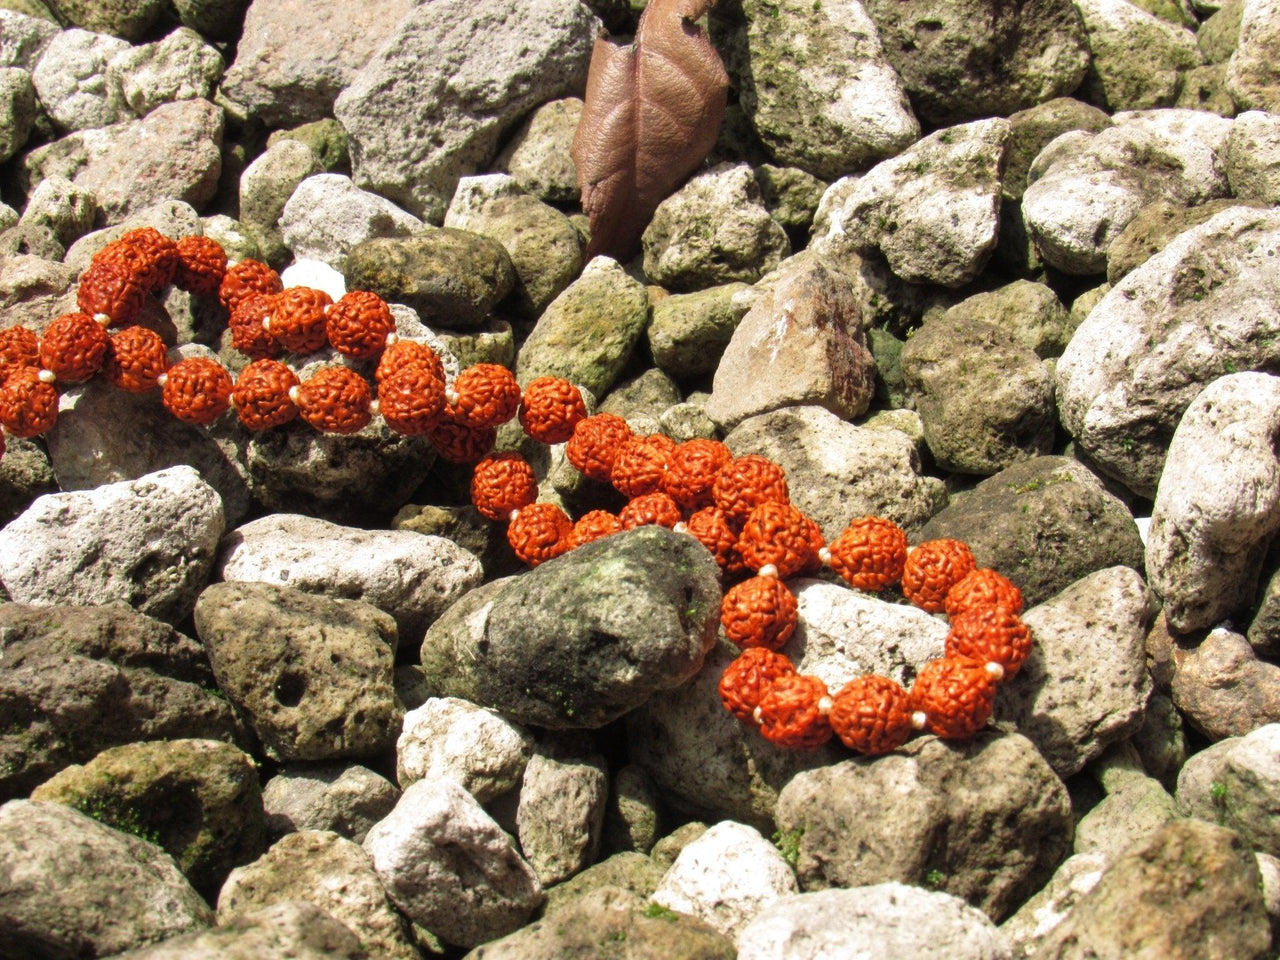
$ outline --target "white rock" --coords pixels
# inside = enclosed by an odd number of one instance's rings
[[[258,581],[339,597],[359,597],[396,618],[400,643],[416,646],[427,627],[455,600],[482,580],[482,568],[477,558],[447,539],[408,531],[367,531],[301,515],[271,514],[231,531],[219,560],[219,573],[225,581]]]
[[[0,9],[0,67],[18,67],[29,71],[34,67],[52,39],[60,32],[57,24],[43,18],[30,16],[7,9]]]
[[[516,815],[516,823],[521,849],[542,883],[547,886],[569,878],[594,863],[599,847],[609,789],[605,760],[597,754],[558,749],[553,741],[539,745],[524,771]]]
[[[334,764],[287,764],[262,787],[262,800],[269,832],[279,834],[302,830],[333,831],[360,844],[373,825],[391,812],[401,792],[387,779],[359,764],[338,763]]]
[[[60,128],[71,131],[103,127],[131,118],[131,114],[123,101],[106,81],[107,64],[116,55],[131,48],[127,42],[115,37],[74,28],[60,32],[52,38],[34,69],[32,78],[44,109]]]
[[[1226,171],[1233,195],[1242,200],[1254,200],[1273,205],[1280,202],[1280,115],[1258,111],[1248,111],[1238,115],[1232,123],[1226,154]]]
[[[1007,937],[1019,956],[1031,956],[1039,942],[1064,920],[1078,901],[1096,886],[1109,862],[1109,857],[1101,852],[1074,854],[1060,865],[1047,885],[1034,895],[1000,926],[1001,932]],[[1119,851],[1109,851],[1112,856]]]
[[[363,844],[392,900],[412,920],[453,944],[469,947],[505,935],[522,926],[545,899],[537,877],[516,851],[513,841],[463,788],[449,779],[417,781],[405,791],[393,812],[370,831]]]
[[[784,898],[761,911],[741,932],[738,941],[738,960],[830,960],[836,958],[864,960],[899,960],[910,957],[945,957],[949,960],[1011,960],[1013,954],[1007,941],[986,915],[955,896],[894,882],[868,886],[810,892]]]
[[[194,98],[210,99],[224,68],[222,56],[193,30],[181,26],[158,42],[127,48],[112,57],[107,67],[107,82],[135,114],[142,116],[163,103]]]
[[[1252,602],[1262,562],[1274,532],[1280,528],[1280,468],[1273,441],[1280,428],[1280,378],[1259,371],[1228,375],[1210,383],[1187,408],[1174,434],[1156,494],[1145,564],[1151,589],[1162,599],[1169,626],[1177,632],[1206,628]]]
[[[89,491],[51,494],[37,498],[24,513],[0,530],[0,579],[12,600],[35,605],[128,603],[138,611],[174,623],[191,614],[197,596],[208,582],[225,522],[220,496],[191,467],[183,465],[152,473],[133,481],[108,484]]]
[[[308,287],[321,290],[330,296],[335,302],[347,292],[345,279],[342,273],[321,260],[308,258],[298,258],[279,274],[285,288],[296,287]]]
[[[1086,75],[1085,90],[1090,101],[1114,110],[1171,106],[1175,100],[1182,85],[1182,72],[1201,64],[1203,60],[1192,31],[1148,11],[1143,4],[1120,0],[1074,0],[1084,24],[1092,57],[1091,76]]]
[[[377,237],[409,237],[422,226],[422,222],[384,197],[355,186],[350,178],[340,174],[322,173],[302,180],[285,205],[279,222],[285,243],[296,257],[319,260],[340,271],[349,253],[358,243]]]
[[[396,744],[396,775],[402,788],[418,780],[448,778],[458,783],[480,802],[485,803],[514,788],[519,784],[533,750],[533,738],[527,731],[493,711],[454,697],[433,697],[405,715],[402,732]]]
[[[1257,109],[1276,113],[1280,111],[1280,0],[1243,0],[1239,40],[1228,62],[1226,82],[1227,90],[1238,107],[1247,110]]]
[[[727,936],[738,940],[741,931],[759,912],[781,898],[799,892],[795,875],[777,849],[754,828],[741,823],[726,820],[717,823],[683,849],[660,882],[652,897],[653,901],[677,911],[695,916]],[[744,936],[739,944],[748,942]]]

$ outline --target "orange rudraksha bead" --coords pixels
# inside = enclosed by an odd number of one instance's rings
[[[350,291],[345,294],[328,309],[325,327],[328,343],[344,355],[357,359],[376,357],[387,345],[387,337],[395,331],[395,321],[388,305],[381,297],[371,291]]]
[[[912,733],[911,712],[911,697],[901,685],[889,678],[877,675],[865,675],[848,682],[834,697],[828,719],[836,735],[846,747],[863,754],[878,755],[890,752],[905,743]]]
[[[271,298],[271,311],[264,325],[271,336],[277,340],[285,350],[297,354],[308,354],[322,349],[326,344],[326,309],[333,302],[328,294],[320,290],[304,287],[292,287]]]
[[[233,385],[229,374],[217,361],[202,356],[183,360],[171,367],[162,377],[162,402],[173,415],[184,422],[196,425],[207,425],[219,418],[228,408]]]
[[[718,685],[719,694],[726,708],[744,723],[754,722],[753,715],[762,698],[780,677],[796,675],[796,669],[787,657],[766,647],[752,647],[743,651],[724,671]]]
[[[426,437],[441,457],[449,462],[459,464],[475,463],[492,450],[496,440],[496,429],[492,427],[472,428],[443,419],[438,418],[427,426]]]
[[[92,263],[82,274],[77,291],[77,304],[81,311],[96,319],[106,317],[112,326],[128,325],[136,320],[142,308],[147,293],[133,274],[122,262],[106,260]]]
[[[776,577],[755,576],[740,582],[724,593],[721,608],[721,621],[726,637],[742,649],[763,646],[775,650],[780,649],[793,634],[798,619],[796,598],[790,589]]]
[[[473,427],[495,427],[511,419],[516,413],[521,400],[521,390],[513,375],[506,367],[489,363],[480,363],[466,369],[455,379],[451,401],[447,404],[443,416],[454,422]]]
[[[532,467],[519,454],[512,452],[488,454],[475,466],[470,487],[471,502],[483,516],[492,521],[507,521],[513,512],[533,504],[537,497],[537,480]]]
[[[1007,578],[991,568],[978,568],[969,573],[949,590],[944,599],[944,607],[948,616],[953,617],[966,610],[981,607],[997,606],[1006,608],[1015,614],[1021,614],[1023,607],[1023,600],[1019,588]]]
[[[408,339],[397,339],[384,349],[375,372],[375,379],[381,381],[404,368],[412,366],[423,366],[443,384],[445,380],[445,372],[444,365],[435,351],[428,345],[419,341]]]
[[[738,551],[746,568],[757,571],[771,564],[776,570],[775,576],[785,579],[817,565],[817,552],[812,531],[806,517],[795,507],[785,503],[765,502],[753,509],[744,525],[738,540]]]
[[[227,268],[228,260],[225,252],[218,242],[206,236],[194,235],[178,239],[175,243],[178,263],[172,282],[179,288],[193,295],[211,297],[217,294]]]
[[[617,516],[605,510],[599,509],[587,512],[575,522],[569,540],[571,550],[585,544],[622,531],[623,527]]]
[[[617,490],[629,499],[658,491],[669,462],[670,454],[676,443],[661,433],[641,436],[632,436],[620,445],[611,470],[610,481]]]
[[[160,378],[169,368],[167,347],[160,335],[151,329],[139,326],[130,326],[119,331],[110,338],[102,368],[108,380],[117,387],[131,393],[142,393],[158,388]]]
[[[58,317],[49,324],[40,340],[40,361],[43,367],[51,371],[59,380],[76,382],[89,379],[101,368],[107,348],[109,337],[104,327],[85,313],[68,313]]]
[[[945,598],[950,589],[976,568],[976,563],[968,547],[962,541],[951,539],[938,539],[921,543],[908,552],[902,575],[902,592],[908,601],[930,613],[937,613],[944,610]]]
[[[988,606],[971,608],[956,614],[950,621],[950,631],[946,639],[945,652],[947,657],[964,657],[981,662],[996,662],[1003,668],[1005,679],[1016,674],[1031,651],[1032,639],[1030,630],[1018,615],[1006,607]]]
[[[39,357],[39,336],[32,330],[23,326],[13,326],[0,330],[0,384],[13,369],[26,366],[38,367],[40,362]]]
[[[283,351],[282,345],[267,328],[266,322],[273,309],[274,295],[252,294],[241,299],[230,313],[228,323],[234,349],[253,360],[279,357]]]
[[[246,428],[255,431],[263,430],[289,422],[298,416],[298,409],[291,397],[291,391],[300,384],[297,376],[288,366],[278,360],[263,358],[248,364],[238,376],[232,394],[232,400],[238,416]]]
[[[613,414],[599,413],[579,421],[567,443],[565,450],[566,456],[572,465],[587,478],[603,482],[609,482],[615,460],[623,442],[631,438],[632,432],[624,418]]]
[[[151,227],[144,227],[129,230],[98,254],[103,256],[109,249],[113,255],[131,264],[141,284],[148,292],[157,293],[172,282],[180,262],[177,247],[173,240]]]
[[[554,377],[537,377],[525,388],[518,413],[519,421],[526,434],[534,440],[547,444],[563,443],[571,438],[578,423],[587,417],[587,410],[579,389],[566,379]]]
[[[790,503],[785,474],[780,466],[759,455],[750,454],[732,460],[723,466],[716,476],[712,489],[715,505],[724,510],[734,524],[743,524],[753,509],[765,502]]]
[[[52,383],[44,381],[36,367],[25,366],[14,369],[0,386],[0,422],[9,433],[15,436],[26,438],[34,437],[52,428],[58,414],[58,394]]]
[[[828,547],[829,561],[834,571],[854,588],[876,593],[901,579],[908,551],[908,544],[905,532],[892,520],[871,516],[856,518]]]
[[[676,445],[670,457],[668,469],[663,477],[662,489],[676,501],[683,509],[692,511],[713,505],[712,486],[720,469],[733,458],[729,448],[719,441],[701,438],[695,438]]]
[[[831,738],[833,731],[826,715],[832,703],[823,680],[814,676],[794,674],[779,677],[761,699],[754,713],[762,735],[776,745],[794,749],[817,749]]]
[[[947,657],[927,662],[922,666],[911,688],[911,706],[914,713],[913,726],[926,728],[931,732],[946,739],[967,739],[978,733],[986,724],[992,712],[1000,671],[1000,667],[961,657]]]
[[[700,541],[709,551],[722,571],[730,574],[739,572],[744,569],[737,548],[738,533],[730,526],[726,514],[717,507],[707,507],[692,513],[686,525],[687,532]]]
[[[282,292],[284,288],[279,276],[275,271],[264,263],[250,258],[230,265],[226,269],[218,290],[219,300],[228,311],[232,311],[241,300],[253,294],[273,295]]]
[[[659,491],[634,497],[620,511],[618,517],[624,529],[628,530],[645,525],[659,525],[669,529],[682,521],[682,514],[679,508],[669,496]]]
[[[355,371],[345,367],[328,367],[320,370],[300,385],[294,396],[300,417],[317,430],[345,435],[355,433],[364,428],[371,420],[372,391],[367,381]]]
[[[428,434],[445,406],[445,390],[443,377],[437,374],[433,366],[425,363],[413,363],[397,367],[393,372],[378,382],[378,409],[389,428],[402,435],[417,436]]]
[[[561,508],[552,503],[534,503],[518,511],[507,530],[508,541],[518,559],[530,566],[536,566],[559,555],[569,549],[572,524]]]

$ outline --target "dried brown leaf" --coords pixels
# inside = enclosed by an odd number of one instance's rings
[[[725,107],[728,79],[722,62],[703,31],[693,22],[713,6],[716,0],[651,0],[641,17],[633,43],[624,46],[603,38],[597,39],[590,64],[584,108],[571,151],[577,170],[583,208],[590,218],[591,237],[585,256],[605,253],[624,260],[636,250],[641,235],[658,204],[700,164],[714,144]]]

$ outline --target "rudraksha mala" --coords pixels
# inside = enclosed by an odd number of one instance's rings
[[[972,738],[990,718],[998,683],[1017,674],[1033,643],[1017,587],[994,570],[978,568],[968,547],[956,540],[931,540],[909,549],[905,533],[888,519],[863,516],[827,545],[817,524],[791,504],[785,473],[761,455],[734,456],[722,442],[700,438],[679,443],[661,434],[635,435],[624,419],[605,413],[589,416],[579,390],[561,378],[539,377],[522,390],[505,366],[479,363],[447,383],[442,362],[426,344],[397,338],[390,307],[371,291],[350,291],[337,300],[304,286],[285,290],[276,271],[253,259],[230,264],[220,245],[205,236],[171,240],[150,227],[127,232],[95,254],[76,291],[79,311],[56,318],[41,337],[21,326],[0,331],[0,423],[8,434],[29,438],[48,431],[57,418],[59,384],[85,381],[101,371],[117,387],[136,394],[159,390],[162,403],[181,421],[206,426],[233,408],[243,426],[257,432],[300,418],[318,430],[346,435],[364,429],[378,414],[393,432],[424,436],[450,462],[474,464],[471,500],[483,517],[508,524],[506,536],[519,560],[533,566],[605,536],[651,523],[686,532],[705,544],[730,586],[722,599],[721,627],[743,653],[724,671],[718,690],[727,709],[776,745],[814,749],[836,736],[849,748],[869,755],[892,751],[919,729],[947,738]],[[905,598],[925,611],[951,617],[944,657],[924,664],[909,690],[883,675],[857,676],[832,695],[818,677],[801,675],[779,649],[792,636],[798,619],[796,598],[783,581],[826,564],[855,589],[877,592],[898,583]],[[172,364],[161,336],[135,323],[146,299],[171,284],[198,296],[217,297],[228,312],[233,346],[252,360],[235,379],[213,358],[190,358]],[[537,442],[564,443],[567,459],[588,478],[609,483],[629,501],[616,515],[595,509],[573,522],[558,505],[537,502],[537,482],[532,467],[516,453],[491,453],[498,426],[514,417]],[[280,355],[313,353],[327,346],[354,360],[376,360],[375,389],[349,366],[329,366],[301,381]]]

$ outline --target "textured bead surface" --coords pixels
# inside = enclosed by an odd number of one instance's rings
[[[687,531],[706,547],[722,571],[729,573],[734,573],[744,569],[737,548],[738,533],[730,524],[724,511],[717,507],[707,507],[692,513],[687,522]]]
[[[218,290],[218,296],[225,309],[229,312],[245,297],[255,294],[273,295],[282,292],[283,285],[277,273],[265,263],[251,259],[247,259],[227,267]]]
[[[519,421],[526,434],[536,441],[547,444],[565,443],[573,435],[575,428],[587,415],[586,407],[578,388],[566,379],[554,377],[539,377],[530,382],[524,391],[518,413]]]
[[[617,516],[605,510],[599,509],[587,512],[574,523],[569,540],[570,550],[621,531],[623,527]]]
[[[441,457],[451,463],[462,464],[476,463],[492,449],[496,440],[496,429],[492,427],[473,428],[438,418],[427,425],[426,437]]]
[[[274,295],[252,294],[241,299],[229,314],[228,325],[234,349],[252,360],[279,357],[283,352],[283,346],[267,329],[265,321],[270,317],[273,307]]]
[[[718,684],[718,690],[725,707],[745,724],[754,722],[753,713],[765,694],[779,678],[796,674],[794,666],[788,658],[766,647],[753,647],[747,649],[727,666]]]
[[[271,336],[277,340],[286,351],[301,355],[312,353],[321,349],[327,344],[325,308],[333,302],[328,294],[322,291],[305,287],[292,287],[272,297],[268,325]]]
[[[52,428],[56,420],[58,409],[58,394],[53,385],[40,379],[37,368],[28,366],[14,369],[0,387],[0,421],[8,432],[19,437],[28,438],[36,436]]]
[[[656,525],[671,528],[682,520],[682,514],[679,508],[667,494],[658,491],[632,498],[620,511],[618,516],[623,528],[628,530],[645,525]]]
[[[738,552],[747,569],[758,570],[770,563],[777,569],[777,576],[784,579],[816,566],[818,562],[817,551],[820,541],[816,545],[809,520],[796,508],[786,503],[765,502],[755,508],[749,515],[738,539]]]
[[[387,337],[395,331],[395,321],[388,305],[380,296],[369,291],[350,291],[345,294],[328,309],[325,322],[326,338],[332,347],[345,355],[357,359],[376,357],[386,346]]]
[[[591,479],[603,482],[609,482],[616,457],[623,443],[632,436],[632,431],[624,419],[614,414],[600,413],[580,420],[566,445],[566,457],[577,470]]]
[[[180,361],[167,371],[162,389],[162,401],[174,416],[185,422],[197,425],[206,425],[217,419],[228,409],[233,385],[230,376],[220,364],[210,358],[198,357]]]
[[[300,416],[315,429],[344,435],[358,432],[371,422],[372,391],[368,382],[355,371],[345,367],[329,367],[318,371],[298,387],[296,402]]]
[[[548,503],[534,503],[521,510],[508,526],[508,541],[518,559],[530,566],[536,566],[559,555],[569,549],[569,540],[572,530],[572,522],[557,505]]]
[[[976,568],[976,563],[968,547],[962,541],[951,539],[939,539],[921,543],[908,552],[902,576],[902,592],[911,603],[931,613],[943,612],[945,603],[945,598],[950,589]]]
[[[433,366],[426,363],[410,363],[399,367],[378,382],[379,411],[390,429],[405,435],[416,436],[428,434],[445,406],[445,391],[443,378],[437,375]]]
[[[145,290],[151,293],[157,293],[172,282],[180,261],[176,243],[152,227],[142,227],[127,231],[98,255],[110,254],[130,264],[136,277]]]
[[[224,250],[219,243],[205,236],[195,235],[181,238],[175,244],[178,261],[173,280],[176,286],[194,295],[210,297],[216,295],[226,271],[228,260]]]
[[[834,734],[827,717],[821,711],[822,701],[829,696],[822,679],[808,675],[792,674],[778,678],[761,699],[755,714],[762,735],[776,745],[800,750],[815,749],[828,741]]]
[[[533,504],[537,496],[537,479],[531,466],[518,453],[505,452],[488,455],[479,461],[474,468],[470,489],[471,502],[483,516],[492,521],[507,521],[512,512]]]
[[[976,735],[987,723],[993,709],[997,681],[981,662],[963,658],[948,657],[926,663],[920,670],[911,689],[911,709],[924,713],[928,731],[946,739],[965,739]]]
[[[521,401],[521,389],[509,369],[496,364],[480,363],[462,371],[453,384],[458,400],[447,404],[443,415],[451,421],[472,427],[496,427],[514,417]]]
[[[13,326],[0,330],[0,384],[11,370],[24,366],[39,367],[39,336],[32,330],[22,326]]]
[[[846,747],[863,754],[878,755],[889,752],[906,742],[912,733],[911,718],[911,697],[901,685],[889,678],[876,675],[866,675],[850,681],[835,695],[828,719],[836,735]]]
[[[780,649],[794,632],[798,619],[796,598],[790,589],[776,577],[755,576],[742,581],[725,592],[721,606],[721,621],[726,637],[742,649],[764,646],[774,650]]]
[[[953,617],[966,610],[984,607],[1000,606],[1020,615],[1023,609],[1023,600],[1019,588],[1001,574],[989,568],[978,568],[966,575],[949,590],[944,600],[944,607],[949,617]]]
[[[951,617],[951,628],[946,641],[945,652],[948,657],[963,657],[983,662],[991,661],[1000,664],[1004,670],[1006,679],[1015,676],[1031,651],[1032,641],[1030,630],[1017,614],[1006,606],[972,607]]]
[[[94,317],[105,315],[113,326],[129,325],[136,321],[143,305],[146,292],[126,266],[115,261],[104,261],[91,264],[82,274],[77,291],[77,304],[82,312]]]
[[[109,336],[105,328],[87,314],[77,312],[60,315],[50,323],[40,341],[40,363],[60,380],[74,382],[89,379],[101,368],[108,344]]]
[[[160,378],[169,368],[167,347],[160,335],[151,329],[135,325],[123,329],[110,337],[102,368],[109,381],[117,387],[131,393],[142,393],[157,388]]]
[[[701,438],[695,438],[677,444],[670,456],[668,467],[662,482],[662,489],[669,495],[685,510],[694,511],[713,504],[712,487],[719,470],[733,458],[729,448],[719,441]]]
[[[445,380],[445,372],[443,364],[436,352],[428,345],[419,341],[404,339],[398,339],[383,351],[375,372],[375,379],[380,381],[407,367],[416,366],[424,367],[443,384]]]
[[[236,381],[232,396],[237,413],[242,423],[250,430],[259,431],[286,423],[298,417],[298,409],[290,397],[290,391],[300,383],[296,375],[285,363],[271,359],[260,359],[249,364],[241,372]]]
[[[712,490],[715,504],[726,512],[732,523],[742,524],[756,507],[765,502],[789,503],[789,496],[785,474],[781,467],[762,456],[750,454],[735,459],[724,465],[717,474]]]
[[[906,533],[896,524],[889,520],[871,516],[856,518],[829,546],[830,563],[833,570],[854,588],[867,591],[877,592],[901,580],[908,550]]]
[[[610,481],[618,492],[630,499],[659,491],[675,442],[660,433],[640,436],[632,436],[620,445],[610,474]]]

